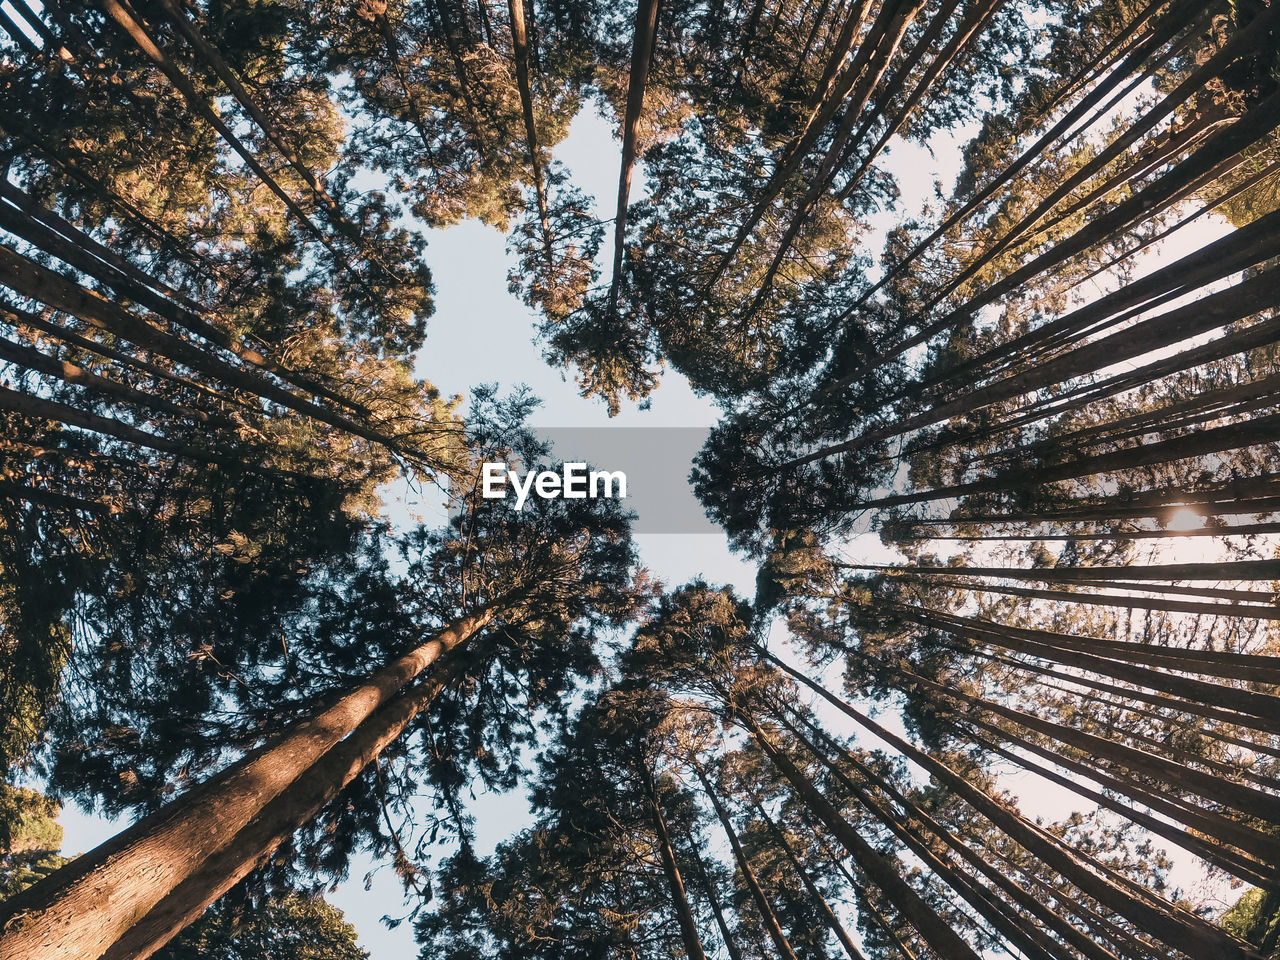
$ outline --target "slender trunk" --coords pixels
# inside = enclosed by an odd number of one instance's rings
[[[910,671],[899,668],[894,671],[904,679],[949,700],[967,704],[979,710],[1013,722],[1082,752],[1087,756],[1098,757],[1162,781],[1174,787],[1270,822],[1280,822],[1280,797],[1244,784],[1234,783],[1197,769],[1193,769],[1159,756],[1085,732],[1074,727],[1048,720],[945,687]]]
[[[1128,687],[1120,687],[1091,676],[1064,674],[1047,667],[1020,662],[1018,668],[1045,677],[1062,679],[1103,692],[1113,693],[1127,706],[1135,702],[1146,703],[1185,716],[1194,716],[1252,730],[1265,725],[1266,721],[1179,698]],[[1265,745],[1234,741],[1248,749],[1273,755],[1280,754],[1276,749]],[[970,656],[978,655],[989,656],[970,650],[962,652]],[[1205,734],[1214,737],[1221,736],[1216,732]],[[1231,742],[1231,738],[1222,736],[1223,742]]]
[[[931,87],[1007,0],[984,0],[976,9],[968,11],[943,49],[933,60],[916,82],[905,103],[864,158],[836,196],[841,203],[849,197],[884,149],[909,120]],[[896,84],[901,85],[910,71],[900,67]],[[920,45],[928,49],[937,38],[936,34],[926,43],[923,37]],[[941,24],[942,18],[937,16],[934,23]]]
[[[525,0],[508,0],[517,83],[520,95],[526,138],[526,144],[530,162],[543,239],[544,258],[548,268],[552,268],[553,256],[550,221],[541,161],[541,156],[536,130],[530,72],[529,40],[525,17]]]
[[[857,799],[862,806],[891,831],[934,875],[954,891],[973,910],[1023,956],[1036,960],[1064,960],[1057,945],[1040,930],[1032,926],[1024,926],[1018,914],[999,898],[934,850],[917,831],[867,790],[856,783],[828,756],[778,710],[780,721]],[[875,777],[814,725],[809,725],[848,762],[852,762],[881,789],[888,789],[882,778]]]
[[[876,18],[851,63],[831,80],[822,100],[813,111],[797,139],[779,162],[745,220],[740,226],[728,251],[720,260],[708,286],[714,283],[729,265],[748,237],[797,171],[833,118],[843,109],[851,126],[871,95],[873,83],[865,83],[868,67],[878,52],[882,54],[877,79],[881,75],[903,32],[922,6],[922,0],[891,0],[882,4]],[[870,5],[864,2],[859,8],[854,29],[847,38],[842,34],[841,40],[852,46],[853,35]],[[830,63],[838,63],[844,59],[839,45]],[[881,49],[885,37],[893,37],[887,54]]]
[[[109,516],[113,513],[112,505],[102,502],[91,501],[70,495],[64,492],[41,490],[0,478],[0,498],[23,501],[45,509],[72,510],[98,516]]]
[[[935,540],[953,540],[971,542],[1009,541],[1013,542],[1062,541],[1169,539],[1240,536],[1275,533],[1280,532],[1280,522],[1264,522],[1215,526],[1192,530],[1158,530],[1120,529],[1104,532],[1091,532],[1016,534],[989,533],[981,534],[951,534],[929,531],[920,531],[920,539]]]
[[[827,925],[835,935],[849,960],[865,960],[863,954],[859,951],[841,922],[792,848],[779,826],[766,812],[758,799],[753,797],[753,804],[787,858],[796,874],[800,877],[810,898],[818,909]]]
[[[608,297],[609,312],[612,316],[616,311],[623,264],[626,227],[632,176],[636,160],[640,118],[647,81],[655,49],[660,0],[637,0],[627,98],[622,133],[622,153],[616,214],[615,218],[612,275]]]
[[[141,51],[159,67],[195,113],[209,123],[270,191],[276,195],[295,218],[341,261],[342,257],[332,242],[262,164],[257,157],[213,110],[188,79],[159,47],[147,28],[126,9],[119,0],[99,0],[103,9],[137,45]]]
[[[33,58],[40,59],[42,52],[41,47],[30,38],[22,27],[7,10],[0,8],[0,26],[16,44],[22,48]]]
[[[1177,845],[1203,860],[1251,884],[1265,887],[1280,880],[1276,868],[1226,848],[1223,844],[1210,842],[1186,829],[1175,826],[1116,799],[1107,793],[1091,789],[1077,779],[1064,776],[1043,765],[1014,753],[993,740],[968,733],[972,740],[1039,777],[1071,791],[1102,808],[1116,813],[1140,827]]]
[[[939,487],[909,494],[892,495],[866,500],[852,506],[851,510],[881,508],[963,497],[983,493],[1006,493],[1032,490],[1041,485],[1199,457],[1255,446],[1272,431],[1280,430],[1280,414],[1273,414],[1248,422],[1230,424],[1203,430],[1196,433],[1145,445],[1020,471],[1008,470],[976,480]]]
[[[1131,696],[1132,689],[1109,684],[1094,678],[1064,673],[1045,666],[991,653],[952,647],[955,652],[968,656],[981,656],[991,661],[1033,674],[1044,688],[1083,699],[1107,708],[1122,707],[1126,713],[1142,717],[1149,723],[1174,726],[1193,735],[1240,747],[1251,752],[1280,757],[1280,750],[1275,747],[1231,735],[1218,728],[1207,729],[1204,724],[1193,722],[1186,717],[1173,717],[1139,707],[1135,701],[1154,703],[1178,712],[1179,700],[1152,694],[1150,700]],[[1110,693],[1119,699],[1112,699],[1047,683],[1046,677],[1083,686],[1101,693]],[[1223,716],[1210,717],[1233,725],[1246,726],[1237,723],[1239,716],[1223,712]]]
[[[871,297],[899,275],[903,269],[916,262],[921,254],[986,203],[1045,152],[1048,147],[1069,132],[1114,90],[1140,69],[1147,58],[1181,29],[1196,11],[1197,4],[1189,2],[1174,5],[1147,39],[1126,56],[1123,62],[1108,74],[1103,75],[1101,82],[1011,163],[992,178],[928,236],[917,244],[849,307],[837,316],[835,323],[843,323],[853,316]],[[1154,4],[1145,10],[1143,16],[1153,12]],[[851,377],[843,383],[845,387],[857,377]],[[1144,79],[1148,75],[1144,71],[1138,79]]]
[[[716,892],[714,883],[698,850],[698,846],[691,835],[688,839],[690,853],[697,868],[698,875],[720,931],[722,940],[731,960],[745,960],[728,925],[720,899]]]
[[[737,717],[798,795],[837,837],[858,865],[895,906],[912,924],[926,942],[941,955],[956,960],[977,960],[977,954],[904,879],[898,867],[873,848],[843,818],[835,807],[820,793],[812,782],[782,753],[776,748],[756,721],[749,713],[739,711]]]
[[[1201,147],[1156,181],[1127,197],[1111,209],[1093,218],[1081,229],[1001,279],[875,359],[876,364],[898,357],[941,332],[953,327],[1050,268],[1065,261],[1161,209],[1187,184],[1195,180],[1226,158],[1242,152],[1270,133],[1280,121],[1280,92],[1271,95],[1234,123],[1210,137]],[[1273,8],[1259,16],[1259,20],[1280,17],[1280,9]],[[967,268],[949,287],[969,278],[973,271]]]
[[[1137,358],[1261,312],[1274,302],[1280,290],[1280,270],[1267,271],[1223,291],[1139,323],[1113,335],[1086,344],[1032,368],[976,390],[951,401],[932,405],[926,411],[899,419],[889,425],[869,430],[851,440],[828,446],[783,465],[786,469],[835,455],[864,449],[870,444],[975,413],[986,406],[1033,393],[1126,360]],[[1058,412],[1056,408],[1040,413],[1039,420]]]
[[[927,316],[929,311],[988,264],[1014,240],[1046,215],[1057,203],[1123,153],[1191,98],[1193,94],[1240,56],[1251,52],[1251,44],[1262,43],[1280,15],[1276,10],[1263,10],[1245,29],[1233,34],[1221,49],[1195,70],[1155,106],[1143,112],[1133,124],[1078,170],[1064,180],[1028,214],[932,297],[918,315]],[[1020,282],[1042,272],[1044,264],[1061,262],[1084,247],[1083,238],[1106,237],[1133,219],[1127,209],[1120,218],[1114,215],[1124,207],[1150,212],[1176,189],[1173,184],[1187,181],[1222,158],[1239,152],[1255,141],[1250,131],[1244,135],[1249,141],[1234,149],[1198,151],[1201,162],[1185,161],[1186,167],[1177,177],[1165,177],[1096,219],[1097,229],[1087,227],[1062,243],[1063,250],[1050,251],[1012,274]],[[1010,278],[1005,278],[962,307],[923,329],[908,341],[919,343],[950,325],[958,315],[968,316],[993,299],[993,291],[1012,289]],[[1241,131],[1223,131],[1228,140],[1241,136]],[[1141,203],[1132,202],[1149,190],[1148,197]],[[1206,166],[1201,164],[1210,156],[1214,158]]]
[[[1247,943],[1153,895],[1135,896],[1136,888],[1110,870],[1058,844],[1052,836],[1014,812],[933,757],[889,731],[766,651],[765,657],[810,688],[876,736],[955,791],[964,800],[1014,840],[1095,900],[1159,939],[1199,960],[1263,960]]]
[[[67,328],[47,320],[36,314],[0,305],[0,321],[20,329],[24,327],[38,331],[72,346],[111,361],[120,367],[140,371],[159,381],[172,384],[184,391],[197,394],[210,407],[216,409],[228,406],[242,406],[225,395],[221,395],[202,384],[180,375],[171,370],[142,359],[134,353],[128,353],[105,344],[82,336]]]
[[[174,0],[157,0],[167,18],[189,42],[203,61],[210,67],[293,169],[308,185],[316,197],[334,218],[350,231],[353,226],[347,221],[339,204],[328,192],[285,139],[272,120],[253,98],[213,45],[207,41]]]
[[[892,785],[875,777],[882,790],[912,817],[921,822],[950,848],[955,851],[973,868],[986,877],[1007,896],[1037,919],[1055,934],[1091,960],[1116,960],[1110,952],[1081,933],[1071,923],[1030,895],[1003,872],[990,863],[988,858],[980,854],[914,803]],[[857,766],[864,777],[873,779],[872,771],[842,750],[842,755]]]
[[[780,957],[784,960],[798,960],[784,933],[772,908],[742,848],[729,816],[719,799],[700,764],[695,762],[695,770],[731,845],[739,869],[755,903],[766,929],[774,943]]]
[[[984,289],[979,293],[888,349],[875,353],[865,362],[823,390],[824,396],[843,388],[885,363],[892,361],[943,332],[959,325],[982,309],[1054,266],[1064,262],[1163,208],[1184,189],[1226,159],[1242,152],[1270,133],[1280,121],[1280,94],[1273,94],[1254,107],[1248,114],[1212,136],[1201,147],[1156,181],[1127,197],[1110,210],[1093,218],[1076,232]],[[977,263],[961,273],[946,289],[952,290],[978,268]],[[917,316],[924,317],[941,299],[936,295]],[[1280,10],[1272,8],[1257,17],[1259,21],[1280,15]]]
[[[0,204],[0,224],[46,252],[58,257],[71,266],[99,280],[121,295],[138,303],[165,320],[235,354],[242,361],[270,372],[299,388],[366,416],[370,412],[364,404],[344,396],[314,378],[285,367],[243,343],[203,316],[207,310],[164,282],[139,269],[53,211],[42,206],[19,188],[0,178],[0,194],[18,209],[11,212]]]
[[[7,410],[27,416],[41,418],[73,426],[178,457],[209,463],[229,462],[229,459],[203,450],[196,450],[185,444],[139,429],[121,421],[86,412],[78,408],[0,386],[0,410]]]
[[[644,784],[663,867],[687,956],[691,960],[707,960],[688,899],[682,876],[676,863],[674,849],[650,770],[644,757],[636,756],[637,770]]]
[[[25,345],[0,337],[0,359],[39,373],[67,384],[78,386],[111,402],[153,410],[186,420],[192,423],[208,423],[210,418],[206,412],[178,406],[161,396],[142,392],[124,383],[101,376],[68,361],[53,357]]]
[[[1257,683],[1280,684],[1280,666],[1272,656],[1211,650],[1196,650],[1096,637],[1085,637],[1037,629],[1015,627],[988,620],[897,604],[897,609],[910,619],[925,626],[967,630],[984,641],[1008,647],[1004,640],[1029,642],[1036,645],[1036,656],[1056,658],[1060,653],[1045,653],[1046,648],[1060,648],[1069,651],[1117,660]],[[1217,699],[1203,701],[1221,704]]]
[[[1202,603],[1195,600],[1174,600],[1146,598],[1146,596],[1118,596],[1111,594],[1072,593],[1064,590],[1042,590],[985,584],[955,584],[956,588],[962,588],[973,593],[990,593],[1011,596],[1026,596],[1030,598],[1104,607],[1117,607],[1134,611],[1159,611],[1167,613],[1195,613],[1213,617],[1247,617],[1253,620],[1280,620],[1280,609],[1253,604],[1233,603]]]
[[[844,107],[845,116],[805,193],[791,216],[750,305],[744,313],[748,317],[755,314],[763,303],[785,258],[814,206],[827,190],[842,160],[856,149],[869,128],[869,117],[860,128],[856,136],[852,135],[855,124],[873,93],[879,93],[883,103],[889,102],[907,73],[913,71],[920,56],[936,42],[946,21],[958,5],[959,0],[947,0],[907,57],[890,84],[880,91],[876,89],[913,17],[905,17],[897,23],[895,34],[885,39],[876,69],[863,78],[860,95],[855,93],[851,103]],[[863,168],[873,160],[878,148],[873,148]]]
[[[264,399],[393,450],[398,449],[397,441],[370,427],[297,395],[252,371],[237,367],[172,334],[163,331],[112,302],[19,254],[0,246],[0,282],[22,295],[38,300],[57,310],[70,314],[107,333],[123,337],[233,387],[247,390]]]

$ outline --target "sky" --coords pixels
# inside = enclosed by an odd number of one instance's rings
[[[575,383],[543,361],[541,349],[533,340],[535,321],[532,311],[508,291],[506,237],[498,230],[473,221],[428,233],[427,259],[436,285],[435,307],[416,371],[446,395],[468,395],[475,385],[496,382],[504,393],[524,384],[543,402],[531,421],[541,430],[672,428],[672,437],[686,445],[688,428],[708,428],[718,419],[714,403],[692,391],[683,377],[667,369],[647,411],[631,405],[611,420],[603,403],[582,398]],[[755,567],[730,553],[725,536],[718,533],[637,533],[636,540],[642,564],[671,587],[699,577],[716,584],[729,584],[746,597],[754,594]],[[388,866],[376,871],[366,891],[365,876],[375,865],[365,857],[352,865],[349,879],[325,897],[345,912],[373,960],[400,960],[417,956],[410,923],[388,930],[379,920],[385,914],[406,915],[400,883]],[[605,218],[617,189],[619,148],[611,125],[589,110],[575,120],[568,138],[555,152],[583,190],[594,194]],[[470,808],[477,822],[477,848],[484,854],[528,819],[522,795],[503,797],[481,794]],[[64,853],[87,851],[127,825],[86,814],[70,804],[63,812]],[[444,523],[443,512],[399,483],[384,494],[390,514],[405,511]],[[634,178],[633,197],[644,192],[643,177]],[[686,475],[690,467],[673,454],[672,463]],[[662,510],[661,502],[648,509]]]
[[[497,229],[469,220],[447,229],[427,231],[427,258],[436,286],[435,309],[415,371],[445,394],[467,396],[475,385],[496,382],[504,393],[524,384],[543,402],[531,421],[541,431],[667,429],[680,451],[672,451],[669,467],[688,479],[687,433],[692,428],[709,429],[719,418],[714,402],[693,392],[684,376],[666,368],[646,410],[629,403],[612,419],[602,401],[583,398],[571,375],[547,364],[534,337],[536,321],[533,311],[508,291],[506,237]],[[325,896],[344,912],[374,960],[397,960],[417,956],[410,923],[389,930],[380,920],[385,915],[404,916],[408,911],[399,882],[389,867],[360,856],[352,866],[349,878]],[[755,566],[731,551],[723,533],[637,533],[635,539],[642,564],[669,587],[697,578],[733,586],[741,596],[754,596]],[[554,151],[581,189],[594,196],[602,217],[609,218],[617,188],[619,148],[612,124],[588,108],[575,119],[566,140]],[[942,169],[957,153],[942,143],[936,157],[922,148],[901,144],[894,151],[907,209],[913,209],[931,196],[937,178],[949,187],[955,171]],[[478,852],[485,853],[528,820],[527,806],[520,791],[506,797],[479,793],[469,811],[476,819]],[[71,804],[63,811],[64,853],[78,853],[92,848],[126,825],[84,813]],[[409,513],[428,521],[446,519],[435,504],[399,483],[384,493],[390,514]],[[643,505],[629,504],[637,513],[637,529],[652,528],[664,504],[650,501]],[[883,560],[877,536],[864,538],[869,561]],[[645,192],[643,175],[633,179],[633,200]],[[608,264],[611,254],[607,238],[600,261]],[[681,492],[692,501],[691,489]]]
[[[436,284],[436,309],[416,371],[446,395],[466,395],[478,384],[496,382],[504,393],[525,384],[543,403],[532,419],[535,426],[556,435],[557,431],[664,428],[649,438],[672,437],[664,467],[688,479],[688,431],[709,428],[719,417],[714,403],[692,391],[684,377],[666,369],[647,410],[629,404],[612,420],[602,402],[582,398],[571,376],[546,364],[534,336],[534,313],[507,290],[506,237],[496,229],[471,221],[447,229],[429,231],[427,256]],[[637,533],[636,540],[643,564],[669,587],[697,578],[732,586],[744,597],[754,594],[755,567],[731,552],[722,533]],[[365,875],[375,865],[361,857],[352,866],[350,877],[326,897],[346,913],[373,960],[397,960],[417,956],[410,923],[389,930],[379,920],[385,914],[406,915],[400,883],[388,866],[376,870],[366,890]],[[587,109],[574,121],[567,139],[555,152],[583,190],[595,196],[601,217],[611,216],[618,175],[619,149],[612,124]],[[900,209],[918,210],[933,198],[936,182],[947,192],[955,180],[961,145],[974,131],[967,128],[933,138],[931,150],[898,141],[889,160],[902,188]],[[522,793],[503,796],[480,794],[469,807],[477,826],[477,846],[482,855],[529,820]],[[66,831],[64,853],[88,850],[124,826],[87,815],[69,805],[61,818]],[[1008,785],[1042,815],[1058,819],[1078,805],[1064,793],[1045,792],[1043,782],[1011,777]],[[442,510],[401,484],[388,490],[388,511],[444,521]],[[854,539],[842,552],[876,564],[890,559],[875,534]],[[639,530],[655,527],[653,513],[671,509],[668,503],[636,498]],[[874,219],[866,242],[879,245],[884,230],[902,215],[885,213]],[[676,489],[662,495],[692,501],[690,490]],[[823,709],[819,714],[838,729],[847,726]],[[634,178],[633,199],[644,192],[643,176]],[[1203,244],[1205,235],[1181,237],[1183,243]],[[611,256],[606,243],[601,262]]]

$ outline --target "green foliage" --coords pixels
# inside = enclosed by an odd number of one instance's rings
[[[1280,914],[1274,892],[1269,893],[1259,888],[1253,888],[1246,891],[1229,910],[1222,915],[1221,922],[1224,928],[1239,937],[1252,943],[1262,943],[1280,920]]]
[[[0,902],[25,889],[70,861],[59,854],[63,838],[63,829],[56,819],[60,812],[60,804],[33,789],[0,784],[0,868]]]
[[[154,955],[162,960],[337,960],[369,960],[370,954],[358,945],[356,929],[344,918],[343,913],[318,896],[292,894],[255,903],[220,902]]]

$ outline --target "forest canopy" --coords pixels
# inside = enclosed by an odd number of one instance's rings
[[[397,877],[422,958],[975,960],[1002,952],[1032,960],[1262,960],[1280,955],[1280,6],[1268,0],[316,0],[15,0],[0,6],[0,935],[0,960],[367,956],[339,912],[319,897],[369,855]],[[453,397],[436,388],[458,360],[424,346],[438,304],[432,238],[469,221],[505,237],[507,280],[546,363],[609,416],[645,408],[673,379],[713,405],[717,420],[688,477],[706,513],[756,572],[754,593],[650,570],[625,499],[485,497],[486,468],[551,462],[528,390],[488,383]],[[605,122],[616,195],[593,196],[564,157],[580,117]],[[120,832],[90,852],[61,851],[61,803],[120,818]],[[482,791],[527,800],[527,816],[478,825]],[[443,507],[434,521],[395,510],[389,491],[400,483]],[[911,157],[931,157],[948,174],[930,186]]]

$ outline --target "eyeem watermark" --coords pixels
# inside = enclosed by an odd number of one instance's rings
[[[590,498],[621,499],[627,497],[627,479],[625,471],[589,471],[586,462],[565,462],[559,472],[548,470],[529,470],[523,475],[500,462],[484,462],[482,466],[482,495],[484,499],[504,499],[508,494],[508,483],[516,495],[515,510],[521,511],[531,492],[543,499],[585,499]]]

